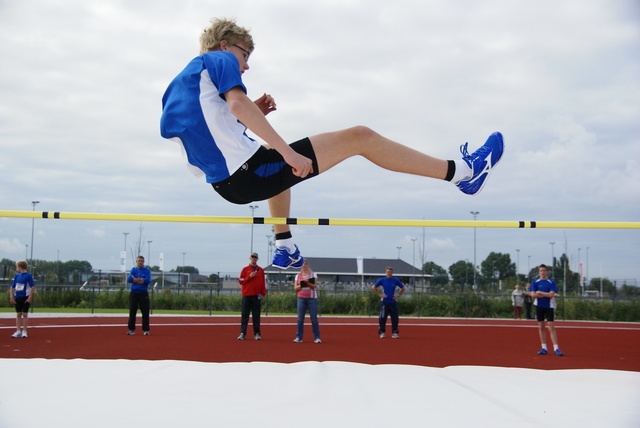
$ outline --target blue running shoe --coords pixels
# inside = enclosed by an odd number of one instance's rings
[[[483,146],[470,155],[467,152],[468,143],[463,144],[460,149],[463,156],[462,158],[467,164],[472,172],[471,177],[454,184],[465,194],[474,195],[480,192],[484,186],[489,175],[494,167],[501,159],[504,149],[504,144],[502,134],[498,132],[491,134]]]
[[[547,355],[548,352],[546,348],[545,350],[544,348],[542,349],[536,354],[541,355]]]
[[[276,248],[272,263],[272,267],[278,268],[284,270],[288,269],[289,267],[298,268],[302,267],[304,260],[296,244],[295,249],[294,253],[289,253],[285,247],[280,247]]]
[[[559,350],[561,349],[556,349],[555,352],[556,355],[559,356],[564,356],[564,354]]]

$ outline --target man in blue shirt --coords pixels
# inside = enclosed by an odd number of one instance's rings
[[[149,301],[148,286],[151,280],[151,272],[144,264],[145,260],[143,256],[138,256],[136,261],[137,266],[131,269],[128,279],[130,286],[129,304],[128,335],[135,335],[135,321],[138,308],[139,306],[142,316],[142,328],[145,335],[149,335],[150,328],[149,323],[150,304]]]
[[[267,199],[272,217],[290,218],[291,186],[324,172],[348,158],[359,155],[385,169],[409,174],[446,180],[456,185],[463,193],[475,195],[482,189],[492,169],[501,158],[503,151],[503,137],[497,131],[473,154],[468,153],[467,144],[461,145],[462,160],[437,159],[390,140],[364,126],[357,126],[338,131],[323,133],[300,140],[289,145],[264,117],[277,109],[272,96],[265,93],[255,101],[249,100],[241,75],[249,69],[248,60],[254,49],[254,43],[249,31],[228,19],[213,19],[210,27],[204,30],[200,38],[200,52],[170,84],[162,98],[161,136],[180,144],[194,175],[204,175],[206,179],[221,196],[232,203],[244,204]],[[304,260],[293,241],[289,224],[278,224],[274,226],[276,245],[273,266],[282,269],[302,267]],[[247,128],[267,144],[262,145],[246,135]],[[389,100],[382,100],[385,109]]]
[[[399,338],[399,314],[397,300],[405,291],[405,286],[401,281],[393,276],[393,267],[387,267],[385,277],[379,279],[371,288],[381,299],[379,311],[379,326],[378,333],[381,338],[385,338],[386,322],[389,315],[391,316],[392,326],[392,338],[396,339]],[[378,289],[382,286],[382,292]],[[396,294],[396,289],[400,290]]]
[[[554,324],[555,298],[557,291],[556,282],[548,278],[548,269],[546,265],[542,264],[538,267],[539,277],[540,278],[531,283],[531,296],[535,299],[534,302],[539,329],[539,335],[542,347],[538,354],[545,355],[548,353],[546,340],[545,319],[546,319],[549,332],[554,347],[554,351],[557,356],[561,356],[565,355],[560,351],[558,344],[557,336]]]

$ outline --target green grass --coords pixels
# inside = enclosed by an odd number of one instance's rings
[[[430,293],[404,296],[398,301],[400,316],[476,318],[512,318],[512,308],[509,296],[470,294],[463,295]],[[51,290],[43,288],[36,296],[33,313],[120,314],[124,316],[128,313],[128,291],[94,292],[60,288]],[[185,293],[178,290],[167,289],[151,294],[153,314],[184,315],[223,315],[238,316],[241,308],[241,299],[240,295],[224,296],[207,293]],[[640,322],[640,299],[605,299],[559,298],[557,312],[557,320],[583,320]],[[321,290],[319,298],[319,314],[327,316],[377,316],[379,300],[373,293],[331,293]],[[275,291],[263,300],[262,311],[265,315],[296,315],[297,300],[294,293]],[[7,299],[0,302],[0,312],[14,312]]]

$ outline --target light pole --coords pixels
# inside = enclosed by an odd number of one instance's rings
[[[589,267],[589,247],[586,247],[586,258],[585,277],[585,290],[587,286],[588,288],[589,281],[588,283],[589,277],[588,271]]]
[[[253,253],[253,233],[254,225],[252,220],[251,228],[251,241],[250,254]],[[250,208],[252,212],[252,219],[254,218],[254,211],[259,207],[256,205],[250,205],[249,209]]]
[[[184,275],[185,269],[185,260],[186,252],[182,252],[183,257],[182,270],[182,275]],[[182,286],[182,276],[180,279],[180,283]]]
[[[124,250],[125,254],[124,259],[124,268],[126,272],[126,255],[127,239],[127,235],[130,233],[128,232],[123,232],[124,238]]]
[[[578,288],[579,291],[583,290],[580,287],[582,287],[582,262],[580,258],[580,253],[582,250],[582,248],[578,248],[578,283],[581,285]]]
[[[516,273],[516,280],[518,283],[519,266],[519,255],[520,249],[516,249],[517,255]]]
[[[271,240],[273,236],[271,235],[266,235],[267,239],[267,261],[270,260],[271,260],[271,247],[273,243]]]
[[[33,262],[33,250],[34,230],[34,222],[35,218],[36,217],[32,218],[32,228],[31,237],[30,258],[29,263],[32,264]],[[35,212],[35,206],[41,201],[32,201],[33,212],[34,210]]]
[[[400,251],[402,247],[401,246],[397,246],[398,252],[398,259],[399,261],[401,257],[400,256]]]
[[[148,245],[148,251],[147,266],[150,267],[150,248],[152,241],[150,240],[147,241]]]
[[[474,261],[473,270],[474,278],[473,287],[475,291],[477,288],[477,284],[476,253],[476,227],[474,227]],[[477,218],[477,215],[479,215],[479,211],[472,211],[470,212],[473,216],[475,222]]]
[[[122,267],[123,271],[123,276],[124,276],[123,280],[125,288],[127,285],[127,281],[126,262],[127,257],[126,254],[127,238],[128,232],[123,232],[124,238],[124,255],[122,263],[123,263]]]
[[[555,280],[554,269],[555,263],[554,250],[554,246],[555,242],[549,242],[550,246],[551,244],[552,252],[552,266],[551,264],[552,269],[552,273],[551,278]]]
[[[412,270],[413,278],[412,280],[414,288],[415,288],[415,243],[417,238],[411,238],[411,240],[413,244],[413,255]]]

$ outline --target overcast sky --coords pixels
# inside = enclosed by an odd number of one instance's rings
[[[203,179],[195,179],[187,170],[178,145],[159,137],[160,100],[168,83],[198,52],[198,36],[212,17],[234,17],[253,34],[257,46],[244,79],[252,99],[267,91],[276,98],[279,109],[268,118],[287,141],[354,125],[366,125],[395,140],[440,158],[459,158],[459,146],[468,141],[473,151],[494,131],[503,132],[507,151],[481,194],[467,197],[449,183],[384,171],[360,158],[350,159],[324,175],[294,188],[292,217],[472,220],[471,211],[479,211],[478,220],[640,221],[640,6],[636,0],[448,1],[420,0],[224,1],[0,0],[0,210],[31,210],[38,200],[37,211],[236,216],[251,216],[251,208],[224,202]],[[589,277],[604,276],[613,280],[640,279],[640,230],[477,229],[477,264],[492,251],[509,253],[521,272],[567,252],[576,271],[581,260]],[[446,268],[460,259],[474,261],[473,229],[294,226],[293,233],[304,255],[315,256],[398,258],[418,265],[423,257]],[[247,263],[251,245],[251,225],[143,223],[144,254],[157,266],[159,253],[163,251],[167,270],[184,263],[206,272],[237,272]],[[35,220],[34,259],[87,260],[97,269],[117,270],[126,232],[128,253],[139,238],[140,222]],[[30,253],[32,220],[0,218],[0,258],[21,259]],[[253,248],[261,254],[261,265],[267,265],[268,225],[254,226]],[[266,201],[256,202],[255,216],[269,217]]]

